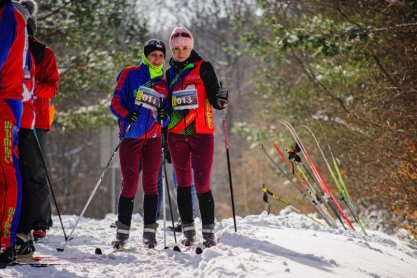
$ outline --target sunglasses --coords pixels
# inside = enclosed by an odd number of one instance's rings
[[[180,36],[183,37],[187,38],[191,38],[191,35],[189,33],[183,32],[179,32],[174,34],[173,33],[172,38],[176,38]]]

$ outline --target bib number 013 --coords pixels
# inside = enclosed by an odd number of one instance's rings
[[[172,106],[174,110],[194,109],[198,107],[198,103],[197,90],[195,89],[185,89],[187,90],[176,91],[172,93]]]

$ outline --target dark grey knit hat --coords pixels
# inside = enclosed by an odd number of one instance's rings
[[[165,44],[162,40],[152,39],[146,42],[144,46],[144,52],[145,56],[156,50],[162,51],[165,57],[166,54],[166,48]]]
[[[36,18],[35,18],[38,8],[38,7],[37,3],[33,0],[24,0],[20,1],[21,5],[25,7],[29,12],[30,13],[30,17],[27,20],[28,33],[33,36],[36,32],[37,26]]]

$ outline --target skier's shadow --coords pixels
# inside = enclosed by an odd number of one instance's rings
[[[302,254],[275,244],[274,243],[250,238],[249,237],[237,234],[231,234],[227,235],[225,234],[219,239],[219,243],[237,248],[248,249],[252,252],[258,254],[263,255],[263,253],[269,253],[273,255],[278,256],[285,257],[293,261],[328,272],[332,272],[331,268],[335,267],[337,264],[332,264],[326,261],[322,258],[311,254]]]

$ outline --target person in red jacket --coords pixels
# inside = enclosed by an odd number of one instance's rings
[[[29,208],[30,213],[28,216],[30,229],[33,230],[33,236],[35,240],[45,237],[47,229],[52,225],[51,216],[51,206],[46,174],[39,149],[37,140],[39,140],[42,152],[45,153],[45,139],[47,133],[51,127],[52,119],[50,117],[50,101],[55,95],[58,89],[59,77],[57,64],[55,55],[52,49],[43,44],[35,37],[37,25],[35,16],[37,8],[36,2],[31,0],[25,0],[20,3],[27,8],[31,14],[27,22],[29,37],[29,48],[35,60],[35,78],[34,103],[36,116],[34,130],[27,132],[28,140],[25,149],[29,150],[26,157],[31,169],[28,179],[28,188],[30,197]]]
[[[16,254],[15,247],[16,232],[20,211],[20,203],[21,179],[18,165],[19,161],[17,142],[18,142],[18,133],[22,113],[23,85],[22,80],[24,76],[24,68],[26,56],[25,53],[27,46],[26,22],[24,17],[18,10],[14,8],[10,0],[0,0],[0,263],[5,264],[14,262]]]
[[[191,186],[194,178],[195,186],[199,203],[202,225],[203,243],[207,248],[216,244],[216,240],[214,235],[215,217],[214,199],[210,187],[210,178],[214,155],[214,123],[212,113],[212,108],[220,110],[225,108],[228,103],[228,91],[220,86],[215,72],[211,63],[202,59],[194,49],[194,37],[186,27],[176,27],[170,37],[170,45],[172,56],[170,63],[171,68],[167,70],[166,75],[172,107],[171,114],[171,119],[168,129],[168,146],[177,179],[177,202],[182,224],[185,245],[190,245],[194,243],[196,234],[193,213]]]

